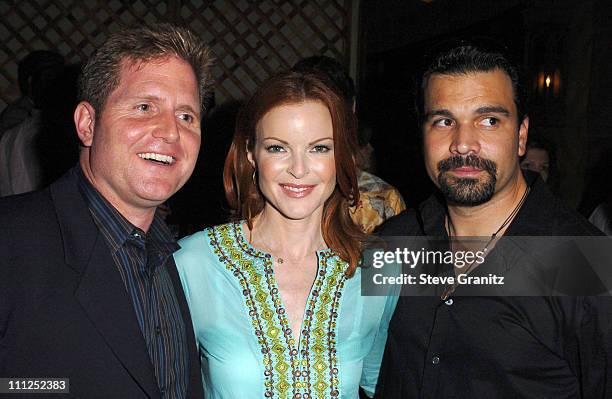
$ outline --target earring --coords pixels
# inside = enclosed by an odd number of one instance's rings
[[[255,186],[257,186],[256,177],[256,173],[257,171],[256,168],[253,172],[252,176],[252,180]]]

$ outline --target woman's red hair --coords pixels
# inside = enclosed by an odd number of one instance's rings
[[[336,173],[336,188],[325,203],[321,224],[323,237],[327,245],[344,260],[349,264],[346,274],[351,277],[360,260],[361,252],[366,236],[350,217],[348,208],[358,202],[359,196],[357,181],[357,170],[355,161],[357,152],[356,120],[354,114],[330,80],[324,76],[313,72],[284,72],[270,78],[255,92],[238,114],[234,136],[225,162],[223,179],[226,197],[236,219],[245,219],[250,229],[253,229],[253,219],[264,209],[265,201],[254,181],[253,176],[255,169],[247,159],[247,149],[252,152],[257,138],[257,125],[267,112],[278,106],[313,101],[319,102],[326,106],[330,113],[333,126],[334,154]]]

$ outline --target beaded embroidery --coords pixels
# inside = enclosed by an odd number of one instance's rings
[[[318,271],[307,301],[298,348],[296,345],[275,279],[271,256],[252,247],[243,236],[240,223],[231,223],[207,229],[207,234],[214,252],[220,261],[238,280],[241,287],[244,300],[250,316],[253,330],[261,349],[264,372],[265,398],[319,399],[340,396],[340,388],[337,364],[336,339],[338,310],[346,277],[343,273],[348,265],[330,250],[319,251]]]

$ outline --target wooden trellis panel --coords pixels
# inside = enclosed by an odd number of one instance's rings
[[[315,54],[326,54],[346,62],[349,51],[350,0],[312,1],[259,1],[239,0],[235,1],[194,1],[185,3],[181,9],[181,16],[191,28],[200,33],[211,46],[218,59],[216,72],[217,94],[221,99],[239,98],[251,93],[258,84],[277,70],[289,67],[298,60],[303,57]]]
[[[188,26],[210,44],[218,62],[214,70],[217,103],[246,97],[262,81],[277,70],[288,67],[303,57],[315,54],[325,54],[336,58],[348,65],[350,42],[351,0],[157,0],[2,0],[0,4],[0,110],[19,95],[17,83],[17,62],[31,51],[42,49],[55,50],[64,56],[69,63],[83,62],[106,37],[121,26],[138,23],[151,24],[164,21],[174,22]]]

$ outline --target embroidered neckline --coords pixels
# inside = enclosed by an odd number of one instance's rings
[[[250,243],[246,237],[246,232],[244,228],[246,221],[243,220],[233,223],[236,237],[244,250],[249,253],[255,256],[262,258],[273,258],[271,254],[264,251],[256,248]],[[318,250],[316,252],[318,258],[321,258],[322,254],[329,252],[330,253],[334,252],[329,248],[324,249]]]
[[[318,270],[307,300],[302,322],[302,327],[297,345],[276,282],[271,255],[255,248],[246,240],[241,221],[208,229],[208,235],[214,252],[239,281],[247,309],[251,318],[254,334],[257,338],[263,356],[265,397],[287,398],[291,397],[307,399],[311,398],[338,397],[339,391],[336,345],[337,318],[341,295],[344,285],[346,264],[329,249],[317,250]]]

